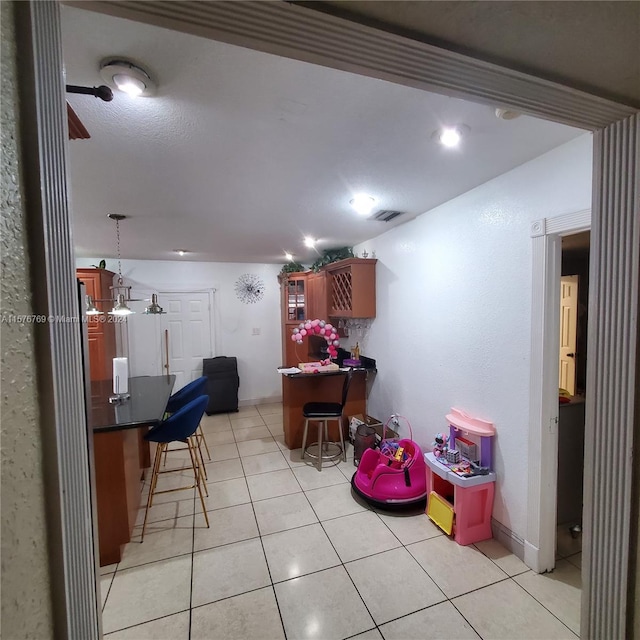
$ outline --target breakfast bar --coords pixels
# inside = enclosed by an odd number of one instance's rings
[[[141,481],[145,468],[150,467],[149,443],[143,438],[149,428],[161,423],[175,380],[175,375],[134,377],[129,379],[129,398],[121,403],[113,404],[108,401],[112,391],[112,380],[92,381],[91,386],[91,405],[89,415],[89,427],[93,434],[95,481],[100,567],[121,561],[122,546],[130,540],[140,504],[141,494]]]
[[[312,373],[286,373],[282,375],[283,405],[283,423],[285,443],[290,449],[296,449],[301,447],[304,426],[303,405],[309,402],[340,402],[344,378],[346,370],[342,370]],[[368,383],[374,371],[373,369],[357,368],[353,370],[353,375],[343,414],[342,426],[345,434],[347,425],[347,416],[359,414],[365,415]],[[329,425],[329,440],[339,441],[339,436],[335,422]]]

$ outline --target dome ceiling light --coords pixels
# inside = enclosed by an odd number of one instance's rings
[[[100,70],[101,77],[109,84],[117,89],[134,97],[142,96],[147,97],[155,94],[156,90],[156,85],[146,71],[140,67],[126,60],[109,58],[105,60],[101,63]]]
[[[495,108],[495,114],[498,119],[508,120],[512,120],[517,118],[523,115],[519,112],[511,109]]]

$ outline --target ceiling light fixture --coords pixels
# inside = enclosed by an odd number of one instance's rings
[[[118,274],[117,285],[110,287],[115,297],[115,303],[109,315],[124,316],[135,313],[126,303],[143,301],[143,299],[132,299],[130,296],[131,286],[125,286],[122,276],[121,267],[120,234],[119,225],[120,221],[126,219],[126,216],[119,214],[108,214],[108,217],[116,222],[117,253],[118,259]],[[163,308],[158,305],[157,300],[157,294],[153,293],[151,299],[151,304],[147,306],[143,313],[149,315],[155,315],[164,314]]]
[[[98,315],[104,313],[95,306],[95,302],[110,302],[114,305],[108,313],[115,316],[126,316],[136,313],[127,304],[131,302],[149,301],[142,299],[134,299],[130,297],[131,286],[124,285],[121,269],[120,232],[120,221],[124,220],[127,216],[120,214],[115,214],[111,213],[106,216],[116,222],[116,235],[118,267],[118,276],[115,284],[110,287],[112,294],[112,298],[95,300],[89,295],[86,296],[86,304],[85,315]],[[148,315],[153,314],[164,314],[163,308],[157,304],[157,294],[153,293],[151,299],[151,304],[146,307],[144,313]]]
[[[179,256],[183,256],[187,254],[188,252],[187,250],[181,249],[177,249],[173,251],[179,255]]]
[[[316,240],[309,236],[304,237],[304,243],[308,248],[312,248],[316,245]]]
[[[373,209],[375,204],[375,200],[373,197],[363,193],[355,195],[353,199],[350,200],[350,203],[354,210],[361,215],[368,215]]]
[[[291,253],[285,252],[285,259],[288,261],[293,261],[293,255]]]
[[[100,311],[95,305],[94,301],[91,295],[86,295],[86,309],[85,311],[86,315],[103,315],[104,312]]]
[[[495,114],[497,118],[505,120],[512,120],[517,118],[523,115],[519,112],[511,109],[495,108]]]
[[[151,299],[151,304],[147,306],[143,313],[147,315],[158,315],[165,314],[163,308],[159,306],[157,299],[157,294],[153,293]]]
[[[156,85],[146,71],[140,67],[126,60],[118,59],[106,59],[101,63],[100,70],[100,74],[105,81],[119,90],[128,94],[134,97],[141,96],[150,96],[154,94],[156,90]]]
[[[464,125],[455,125],[457,126],[445,127],[440,128],[431,135],[436,140],[443,146],[449,148],[454,148],[458,147],[462,139],[468,132],[470,130],[468,126]]]
[[[119,225],[120,221],[126,219],[126,216],[121,214],[107,214],[109,218],[116,222],[116,235],[118,266],[118,274],[117,285],[110,287],[115,296],[115,303],[111,311],[109,311],[109,315],[123,316],[135,313],[128,307],[127,303],[130,299],[130,291],[131,287],[123,284],[123,280],[121,272],[120,232]]]

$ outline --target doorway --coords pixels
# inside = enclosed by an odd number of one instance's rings
[[[558,489],[559,415],[560,288],[562,272],[562,239],[591,230],[591,210],[586,210],[534,222],[532,226],[533,260],[532,269],[532,332],[531,355],[529,449],[528,459],[529,477],[527,538],[525,542],[525,563],[539,573],[554,570],[556,562]]]
[[[558,458],[556,519],[557,523],[556,558],[578,559],[582,548],[582,528],[586,387],[589,278],[590,232],[583,232],[561,237],[561,308],[560,323],[559,386]]]
[[[630,463],[634,462],[631,436],[637,392],[635,370],[637,317],[622,327],[623,305],[637,300],[638,272],[638,222],[634,208],[637,201],[637,133],[640,121],[632,109],[623,109],[605,100],[546,83],[535,86],[535,79],[493,68],[484,75],[494,83],[494,100],[503,97],[505,104],[525,104],[526,88],[528,111],[566,119],[572,114],[596,131],[594,203],[597,209],[594,252],[599,274],[598,292],[604,306],[597,323],[592,321],[591,344],[599,344],[605,337],[617,348],[615,364],[608,353],[597,355],[590,385],[600,384],[603,392],[598,407],[600,421],[611,426],[593,449],[595,467],[591,485],[595,504],[601,505],[606,497],[613,499],[608,530],[598,526],[591,545],[594,557],[588,565],[595,570],[589,581],[590,617],[582,616],[587,635],[598,637],[596,631],[607,629],[611,635],[624,636],[629,558],[631,463],[619,472],[619,461],[626,451]],[[33,27],[23,39],[24,46],[42,52],[22,77],[29,86],[51,86],[52,93],[34,92],[33,112],[25,112],[25,124],[41,135],[28,137],[25,156],[40,168],[41,173],[32,180],[42,185],[43,206],[35,205],[33,234],[40,243],[31,256],[33,268],[43,275],[34,287],[36,304],[50,312],[70,315],[74,302],[71,285],[73,278],[64,169],[65,156],[59,133],[63,126],[59,112],[62,63],[57,49],[57,5],[53,3],[16,3],[24,6]],[[68,596],[68,610],[56,607],[73,632],[85,625],[76,635],[89,638],[86,627],[92,624],[91,607],[87,607],[87,580],[91,578],[85,540],[77,526],[80,513],[86,513],[87,497],[76,490],[75,476],[66,472],[79,460],[82,465],[87,453],[78,444],[85,428],[83,408],[77,388],[80,375],[79,345],[72,335],[71,326],[54,325],[42,341],[42,349],[50,347],[51,372],[42,366],[40,384],[56,401],[57,411],[43,412],[51,433],[64,421],[66,439],[45,449],[52,472],[63,471],[49,486],[60,487],[59,493],[63,522],[69,526],[50,525],[63,542],[54,544],[57,559],[63,549],[74,570],[57,571],[55,593]],[[472,82],[468,74],[451,72],[451,65],[425,64],[424,69],[438,69],[460,92],[469,93]],[[624,384],[607,386],[601,384],[614,369]],[[535,248],[536,260],[546,257],[547,240]],[[275,27],[268,34],[284,48],[285,39]],[[488,96],[487,84],[474,83],[476,96]],[[540,457],[541,432],[529,439]],[[544,319],[535,328],[537,345],[544,334]],[[390,51],[387,39],[377,37],[369,39]],[[542,482],[540,477],[531,479],[539,499]],[[288,22],[288,33],[300,41],[302,29],[292,29]],[[605,493],[596,483],[605,478],[612,478]],[[289,11],[287,18],[294,19],[296,7],[282,5],[282,11]],[[597,523],[603,508],[591,509],[592,522]],[[616,606],[595,607],[605,596]],[[544,288],[544,279],[535,276],[537,293]],[[339,40],[339,47],[346,57],[353,52]],[[37,160],[37,142],[48,141]],[[539,375],[536,392],[541,396],[545,388]],[[600,243],[606,229],[610,229],[609,244]],[[532,351],[541,370],[542,356]],[[485,69],[474,59],[479,76]],[[360,70],[368,60],[363,53],[365,62],[353,65]],[[629,568],[635,570],[635,557],[631,557]],[[536,298],[536,308],[547,304]],[[537,234],[544,237],[547,232],[543,227]],[[496,79],[504,84],[495,90]],[[624,259],[614,261],[614,252]],[[528,537],[528,545],[539,542]],[[42,301],[48,295],[48,307]]]

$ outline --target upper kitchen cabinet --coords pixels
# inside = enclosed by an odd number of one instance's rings
[[[329,264],[323,268],[326,273],[326,279],[328,310],[328,316],[338,318],[376,318],[376,282],[375,277],[376,259],[350,258]]]
[[[90,380],[108,380],[112,378],[112,360],[116,355],[116,331],[112,316],[106,314],[100,315],[87,316],[87,331],[90,371]],[[104,269],[90,268],[77,268],[76,277],[85,284],[85,294],[91,296],[98,309],[105,312],[112,307],[112,286],[115,273]]]
[[[307,277],[307,273],[292,273],[282,280],[283,303],[283,323],[297,323],[308,319],[308,314]]]
[[[307,283],[309,319],[322,319],[326,320],[329,316],[328,311],[327,280],[327,275],[325,271],[320,271],[316,273],[310,272],[308,275]]]

